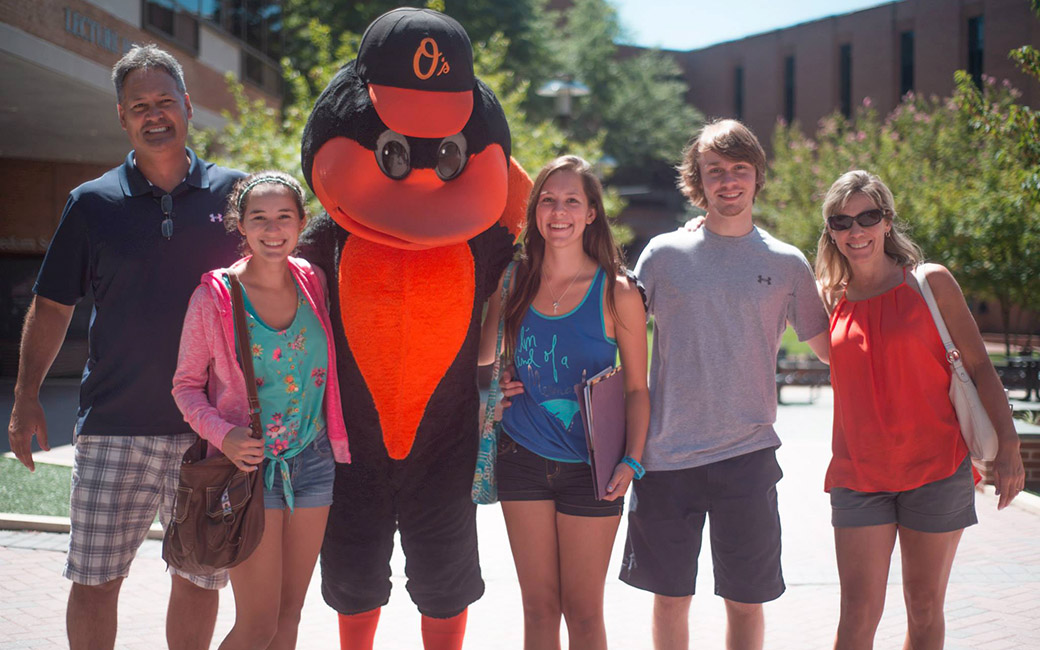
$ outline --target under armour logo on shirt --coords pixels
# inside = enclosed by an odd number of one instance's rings
[[[223,213],[219,213],[213,214],[212,212],[209,216],[210,221],[214,223],[221,222],[222,224],[223,218]]]
[[[764,283],[771,286],[771,277],[763,277],[762,275],[758,275],[758,283]]]

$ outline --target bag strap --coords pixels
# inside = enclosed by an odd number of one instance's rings
[[[489,422],[489,418],[493,420],[493,415],[499,396],[499,385],[504,366],[501,354],[498,354],[492,368],[492,373],[487,402],[485,408],[485,423]],[[504,274],[501,296],[501,305],[495,349],[497,353],[501,349],[504,336],[504,326],[506,307],[509,295],[512,276],[516,266],[516,261],[509,263]]]
[[[917,280],[921,294],[927,304],[946,351],[946,357],[948,361],[960,380],[970,382],[971,380],[961,360],[961,354],[953,342],[926,277],[922,266],[918,265],[913,271],[913,276]]]
[[[510,262],[505,271],[503,281],[503,285],[501,293],[501,304],[496,343],[496,351],[501,349],[504,336],[504,325],[507,302],[510,292],[511,278],[517,262]]]
[[[250,417],[250,426],[252,438],[263,439],[263,430],[260,416],[261,410],[258,395],[244,305],[244,296],[240,280],[237,271],[229,269],[228,274],[231,287],[232,302],[235,325],[235,335],[239,357],[245,379]]]

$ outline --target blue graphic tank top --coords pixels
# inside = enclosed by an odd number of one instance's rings
[[[504,412],[502,424],[507,434],[524,447],[547,459],[568,462],[588,462],[588,452],[584,430],[574,387],[582,381],[583,372],[589,377],[615,364],[617,352],[616,339],[606,337],[604,319],[604,295],[605,273],[599,268],[580,305],[568,313],[558,316],[548,316],[529,308],[522,321],[513,361],[525,389]]]

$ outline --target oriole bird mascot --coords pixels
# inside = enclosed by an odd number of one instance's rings
[[[317,100],[302,140],[302,164],[305,177],[327,213],[315,219],[301,241],[304,256],[327,272],[344,414],[351,441],[352,463],[337,466],[334,498],[321,555],[322,591],[326,602],[338,611],[342,648],[371,648],[380,608],[389,601],[394,530],[399,530],[406,559],[407,590],[422,615],[424,648],[460,648],[468,606],[484,593],[478,562],[475,511],[470,495],[478,443],[477,347],[483,305],[510,259],[532,181],[510,157],[510,134],[504,113],[492,91],[474,76],[471,43],[460,23],[432,10],[401,8],[380,16],[365,31],[356,60],[344,66]]]

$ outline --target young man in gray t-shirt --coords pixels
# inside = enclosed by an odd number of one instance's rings
[[[764,636],[763,603],[779,597],[785,589],[780,566],[780,530],[775,485],[782,475],[774,453],[780,442],[773,429],[776,413],[775,368],[781,336],[789,322],[820,358],[828,358],[828,321],[809,265],[800,251],[756,228],[751,221],[754,198],[764,184],[765,154],[753,133],[737,120],[719,120],[705,127],[686,150],[680,172],[680,187],[691,203],[708,211],[701,229],[694,232],[684,230],[654,237],[641,254],[635,271],[645,287],[649,313],[656,318],[650,379],[651,419],[643,460],[647,475],[633,485],[622,581],[655,593],[653,636],[657,650],[688,647],[688,619],[705,516],[709,517],[717,594],[725,598],[728,624],[727,645],[731,648],[762,648]]]

